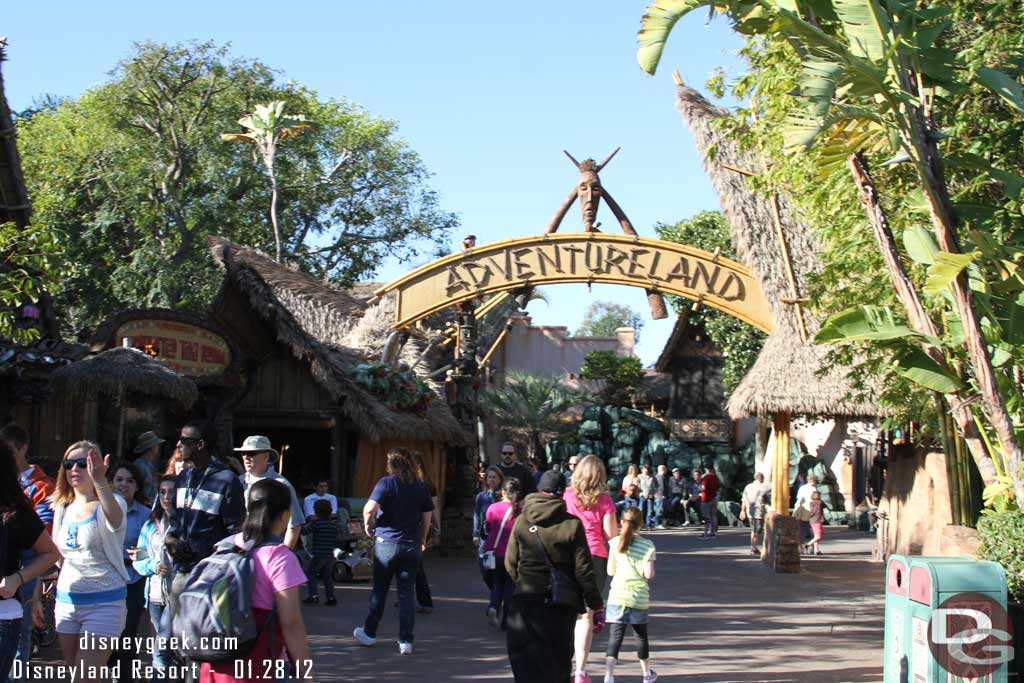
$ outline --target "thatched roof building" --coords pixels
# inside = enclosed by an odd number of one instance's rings
[[[728,401],[728,413],[735,419],[755,415],[765,416],[780,412],[808,416],[873,416],[878,410],[871,403],[853,399],[852,385],[844,371],[838,370],[819,376],[827,349],[801,340],[794,306],[781,300],[793,296],[786,269],[786,258],[776,232],[771,199],[752,192],[747,175],[730,168],[756,173],[763,171],[763,160],[725,137],[714,122],[730,113],[711,104],[694,89],[682,84],[677,87],[677,108],[692,131],[707,172],[719,197],[739,260],[751,267],[761,284],[773,316],[773,331],[756,361]],[[810,276],[820,269],[821,248],[808,225],[800,220],[790,198],[779,192],[778,208],[798,293],[804,296],[808,290]],[[821,322],[804,309],[803,315],[809,340],[814,338]]]
[[[186,410],[196,402],[198,391],[194,381],[179,374],[160,361],[136,349],[119,347],[106,350],[59,369],[50,376],[50,384],[57,393],[94,400],[101,394],[110,399],[118,399],[123,391],[127,400],[144,403],[153,399],[159,402],[173,401]]]
[[[389,299],[369,308],[360,299],[276,262],[254,249],[237,245],[221,238],[210,238],[209,244],[214,260],[225,270],[225,281],[210,311],[219,323],[230,325],[225,311],[238,303],[239,296],[295,358],[307,364],[312,376],[363,435],[373,440],[427,440],[438,443],[461,444],[470,439],[439,395],[430,403],[425,417],[391,408],[354,380],[352,370],[359,364],[378,359],[386,341],[393,313]],[[402,360],[415,359],[421,350],[414,339],[405,346]],[[422,377],[427,369],[421,367],[416,370]]]
[[[11,221],[23,226],[28,224],[30,215],[30,205],[20,163],[20,158],[16,145],[12,115],[5,96],[2,74],[0,72],[0,223]],[[4,61],[6,44],[4,40],[0,38],[0,65]]]

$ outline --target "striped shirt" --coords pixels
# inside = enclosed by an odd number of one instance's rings
[[[635,536],[627,551],[621,554],[618,549],[619,537],[614,537],[609,543],[610,554],[616,554],[616,567],[607,603],[646,611],[649,607],[649,587],[643,573],[646,563],[655,561],[655,548],[653,542],[640,536]]]
[[[313,556],[318,558],[323,557],[331,557],[338,542],[339,530],[339,526],[337,521],[333,519],[322,519],[319,518],[307,523],[307,527],[310,531],[312,535],[311,551]]]

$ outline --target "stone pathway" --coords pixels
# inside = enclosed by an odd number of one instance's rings
[[[652,663],[664,681],[723,683],[857,683],[881,680],[883,641],[883,566],[870,561],[871,536],[842,529],[826,529],[825,556],[806,559],[801,575],[774,575],[749,553],[747,531],[724,528],[719,538],[709,541],[698,539],[699,531],[687,529],[656,532],[651,536],[658,549],[657,575],[652,586],[651,637]],[[369,592],[368,583],[339,586],[339,608],[309,607],[305,612],[311,637],[318,681],[400,681],[407,683],[450,681],[511,681],[503,634],[490,629],[485,619],[486,590],[472,561],[429,557],[427,566],[437,610],[432,615],[417,615],[415,653],[411,658],[397,656],[397,610],[391,607],[383,618],[376,647],[364,648],[352,641],[351,632],[364,618]],[[640,681],[640,669],[635,660],[635,643],[627,635],[616,678],[620,682]],[[605,637],[597,636],[589,669],[594,681],[602,681]]]

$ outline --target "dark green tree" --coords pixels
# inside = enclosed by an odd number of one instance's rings
[[[613,351],[593,351],[586,356],[580,374],[583,379],[603,382],[601,396],[608,404],[631,406],[633,397],[644,377],[644,371],[640,359],[634,356],[621,356]]]
[[[639,341],[640,335],[644,322],[641,314],[627,305],[601,300],[590,303],[585,312],[583,322],[576,332],[576,336],[614,337],[618,328],[625,327],[632,327],[636,333],[636,340]]]
[[[724,362],[722,380],[726,398],[734,390],[757,357],[766,337],[761,331],[731,316],[708,307],[701,307],[695,314],[690,311],[693,302],[675,296],[670,301],[679,315],[688,315],[691,324],[706,331],[710,340],[721,350]],[[722,214],[717,211],[705,211],[672,225],[659,223],[654,226],[657,234],[662,239],[692,246],[710,252],[720,249],[723,256],[735,259],[728,226]]]
[[[288,110],[302,112],[317,126],[279,148],[275,160],[282,259],[317,277],[345,285],[372,274],[386,256],[409,259],[445,240],[458,219],[441,208],[421,159],[397,135],[397,123],[375,118],[347,100],[324,98],[299,84],[279,82],[275,71],[260,62],[236,58],[212,43],[163,44],[143,43],[116,67],[110,80],[72,100],[52,102],[18,121],[19,144],[37,222],[66,234],[66,266],[62,283],[53,293],[67,330],[94,324],[115,309],[128,306],[164,306],[201,311],[215,293],[219,277],[206,251],[206,237],[215,234],[274,253],[275,241],[268,214],[273,190],[253,157],[253,148],[223,142],[218,134],[237,128],[239,119],[262,102],[284,101]]]

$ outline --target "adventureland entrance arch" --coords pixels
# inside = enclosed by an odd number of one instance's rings
[[[633,235],[607,234],[594,231],[582,233],[558,233],[506,240],[467,249],[419,268],[375,292],[375,298],[394,293],[396,300],[396,328],[404,328],[443,309],[492,294],[549,284],[595,282],[626,285],[660,293],[678,295],[722,311],[766,332],[771,332],[771,316],[760,285],[747,267],[714,254],[680,244]]]
[[[602,282],[645,288],[655,318],[668,317],[661,294],[674,294],[711,306],[769,333],[772,319],[760,285],[746,266],[701,250],[671,242],[640,237],[619,205],[602,185],[598,174],[617,153],[618,147],[599,164],[590,158],[581,162],[564,152],[580,172],[580,178],[549,222],[543,235],[502,241],[477,247],[473,235],[463,240],[463,251],[422,267],[374,292],[374,300],[393,292],[396,298],[396,328],[401,329],[450,306],[459,306],[468,314],[466,303],[489,294],[528,289],[545,284]],[[601,234],[596,218],[602,196],[619,223],[623,234]],[[582,211],[584,233],[556,233],[569,208],[578,201]]]
[[[512,292],[522,295],[541,285],[568,283],[608,283],[644,288],[654,318],[668,317],[662,294],[677,295],[725,312],[770,334],[773,319],[759,282],[746,266],[693,247],[639,236],[618,204],[602,185],[598,174],[617,152],[618,148],[599,164],[589,158],[580,163],[566,153],[582,175],[547,225],[544,234],[477,246],[474,235],[463,239],[463,250],[421,267],[375,291],[372,302],[393,294],[396,308],[395,332],[385,346],[383,362],[396,361],[409,327],[431,315],[454,305],[456,313],[454,362],[434,373],[446,372],[445,395],[451,408],[470,434],[477,433],[476,383],[479,370],[502,341],[502,332],[481,359],[477,355],[476,319]],[[447,535],[454,552],[472,547],[466,522],[472,516],[456,509],[467,506],[471,512],[473,495],[456,495],[447,499],[445,528],[456,531]],[[456,455],[458,488],[471,494],[476,475],[476,460],[465,447]],[[618,222],[623,234],[601,233],[595,217],[603,197]],[[581,206],[584,232],[560,233],[556,232],[570,207],[578,201]]]

